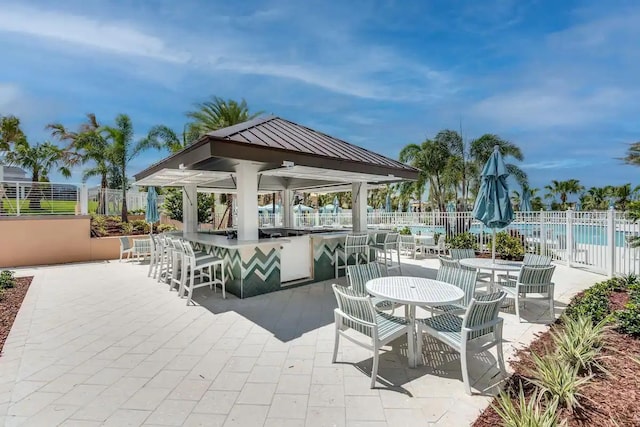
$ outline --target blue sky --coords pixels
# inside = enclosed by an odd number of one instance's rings
[[[534,186],[542,187],[552,179],[578,178],[586,186],[637,182],[637,171],[618,162],[630,142],[640,140],[640,42],[640,4],[636,1],[527,1],[523,0],[453,1],[247,1],[161,0],[138,2],[128,0],[62,1],[58,2],[5,0],[0,10],[0,43],[4,63],[0,67],[0,114],[18,114],[32,140],[46,140],[45,124],[56,120],[74,128],[89,111],[108,124],[119,112],[130,114],[139,137],[155,124],[166,124],[179,131],[192,104],[215,94],[224,98],[246,99],[252,110],[272,113],[396,158],[401,147],[410,142],[419,142],[445,128],[461,129],[466,140],[491,132],[521,145],[526,158],[522,164]],[[165,153],[149,152],[133,161],[132,174],[163,157]]]

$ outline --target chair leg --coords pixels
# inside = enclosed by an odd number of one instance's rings
[[[340,318],[339,316],[334,314],[335,322],[335,328],[334,347],[332,359],[332,363],[336,363],[338,350],[339,346],[339,341],[340,333],[339,335],[340,323]]]
[[[123,254],[122,250],[120,251],[119,262],[122,262]]]
[[[374,343],[374,345],[373,352],[374,350],[373,359],[373,365],[371,375],[371,383],[370,387],[371,389],[375,388],[376,380],[377,380],[377,376],[379,361],[379,351],[377,343]]]
[[[521,323],[520,312],[520,303],[518,294],[516,292],[516,294],[514,298],[514,302],[516,315],[519,323]]]
[[[224,264],[221,264],[221,269],[222,291],[222,295],[223,299],[226,299],[226,287],[225,272],[225,268]]]
[[[499,368],[503,376],[506,377],[507,375],[504,359],[502,339],[502,326],[500,325],[496,328],[497,344],[496,349]]]
[[[469,377],[467,358],[468,355],[466,350],[466,346],[464,342],[460,352],[461,367],[463,383],[465,387],[465,390],[468,395],[472,395]]]
[[[555,318],[554,296],[553,286],[551,286],[549,290],[549,302],[550,318],[553,319]]]

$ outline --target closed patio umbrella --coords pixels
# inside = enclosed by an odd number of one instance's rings
[[[520,205],[520,210],[526,212],[531,212],[533,209],[531,203],[531,195],[528,189],[524,188],[522,194],[522,199]]]
[[[333,200],[334,215],[335,214],[337,214],[339,209],[339,201],[337,196],[335,196]]]
[[[385,212],[389,213],[392,211],[391,204],[391,199],[390,194],[388,194],[386,195],[385,204]]]
[[[154,186],[147,189],[147,203],[145,217],[146,222],[150,223],[151,229],[151,233],[153,230],[153,224],[159,220],[159,214],[157,204],[157,194]]]
[[[514,218],[513,208],[510,200],[508,186],[506,180],[509,175],[502,157],[499,151],[499,147],[496,145],[492,154],[483,169],[481,176],[481,186],[477,196],[472,214],[474,218],[478,219],[486,226],[492,229],[493,244],[492,245],[492,262],[495,262],[495,237],[497,228],[503,228],[510,224]]]

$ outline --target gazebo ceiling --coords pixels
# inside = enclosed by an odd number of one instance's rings
[[[332,189],[345,187],[352,182],[367,182],[373,185],[417,179],[419,170],[365,149],[278,117],[268,116],[219,130],[205,135],[195,143],[135,175],[137,185],[170,186],[198,185],[198,187],[226,191],[235,189],[235,168],[238,163],[249,161],[259,166],[259,191],[277,191],[285,189],[299,190],[338,191]]]

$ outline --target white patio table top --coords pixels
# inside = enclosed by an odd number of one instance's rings
[[[492,259],[488,258],[466,258],[459,261],[462,266],[480,269],[495,271],[518,271],[522,268],[523,264],[522,262],[511,261],[497,260],[493,261]]]
[[[408,339],[408,363],[411,368],[416,366],[418,357],[416,353],[415,328],[415,318],[416,306],[430,306],[452,304],[464,298],[464,292],[459,288],[448,283],[426,278],[399,276],[390,276],[371,280],[366,283],[366,289],[370,294],[390,301],[408,305],[408,318],[411,328],[411,335]]]

